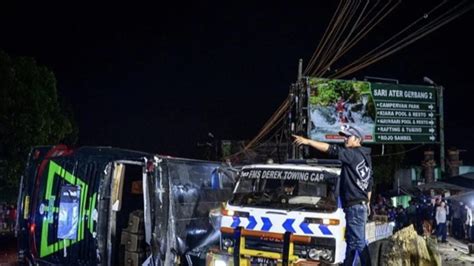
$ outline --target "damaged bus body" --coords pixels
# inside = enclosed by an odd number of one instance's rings
[[[206,254],[206,247],[219,240],[219,229],[211,223],[208,212],[230,197],[233,184],[232,172],[226,171],[218,163],[161,156],[140,152],[104,147],[84,147],[72,150],[62,145],[33,148],[21,183],[18,204],[18,228],[19,262],[26,264],[62,265],[140,265],[144,263],[150,265],[190,264]]]

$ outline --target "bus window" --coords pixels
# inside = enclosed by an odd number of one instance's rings
[[[65,239],[76,240],[77,238],[78,227],[79,217],[80,195],[80,187],[69,184],[66,184],[61,187],[61,191],[59,208],[59,214],[57,236],[58,239]]]

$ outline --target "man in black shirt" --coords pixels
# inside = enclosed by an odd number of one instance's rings
[[[300,145],[308,145],[322,152],[328,153],[332,156],[338,158],[342,163],[340,186],[340,195],[346,217],[346,240],[347,244],[346,255],[344,265],[353,265],[354,260],[359,256],[362,265],[370,265],[370,259],[368,255],[365,234],[365,228],[368,214],[370,214],[370,201],[373,182],[372,173],[372,163],[370,155],[371,149],[361,146],[363,138],[359,130],[349,125],[344,125],[338,135],[344,136],[345,147],[312,140],[299,136],[293,135],[295,144]]]

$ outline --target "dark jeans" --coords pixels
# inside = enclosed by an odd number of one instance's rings
[[[473,242],[474,240],[474,226],[466,226],[467,230],[466,234],[467,232],[466,239],[467,239],[471,242]]]
[[[443,242],[446,241],[447,234],[446,233],[446,223],[440,223],[437,225],[436,234],[437,232],[437,237],[440,238],[440,236]]]
[[[461,231],[463,230],[462,222],[460,218],[453,218],[452,225],[452,235],[457,238],[460,238],[462,233]]]
[[[354,262],[354,260],[360,260],[361,265],[370,265],[370,257],[368,253],[368,250],[365,237],[365,228],[367,220],[367,206],[364,204],[358,204],[353,206],[345,208],[344,210],[346,217],[346,240],[347,244],[346,255],[344,265],[353,265]],[[354,265],[358,265],[356,263]]]

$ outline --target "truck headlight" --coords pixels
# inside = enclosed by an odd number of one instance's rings
[[[228,265],[226,261],[219,259],[214,261],[214,266],[226,266]]]
[[[319,260],[321,254],[321,250],[320,250],[313,248],[309,250],[308,253],[309,258],[315,260]]]
[[[228,248],[233,246],[233,240],[229,238],[225,238],[222,240],[222,244],[224,249],[228,249]]]
[[[308,257],[313,260],[319,260],[321,259],[327,261],[332,261],[333,259],[333,255],[331,250],[327,249],[321,249],[313,248],[308,251]]]
[[[321,258],[326,261],[332,261],[333,259],[333,254],[331,250],[327,249],[323,249],[321,254]]]
[[[214,266],[221,266],[234,265],[233,256],[228,254],[222,254],[218,253],[208,252],[206,256],[206,260],[205,265]]]

